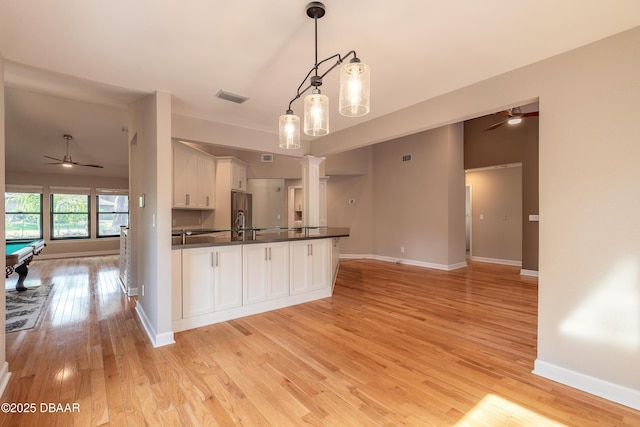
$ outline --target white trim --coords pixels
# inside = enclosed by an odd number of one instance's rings
[[[467,267],[467,262],[462,262],[448,265],[444,264],[429,263],[424,261],[411,260],[370,254],[340,254],[340,260],[359,259],[370,259],[400,264],[404,264],[408,265],[441,270],[448,271]]]
[[[172,322],[172,328],[174,332],[178,332],[239,318],[282,308],[331,297],[332,295],[332,287],[328,286],[325,288],[280,298],[223,310],[183,319],[174,319]]]
[[[31,185],[9,184],[5,184],[5,193],[34,193],[43,194],[43,185]]]
[[[518,163],[514,163],[498,165],[470,169],[466,169],[465,172],[474,172],[492,170],[500,169],[513,168],[522,167],[522,163]]]
[[[537,270],[533,270],[521,269],[520,274],[520,275],[525,276],[535,277],[539,277],[539,273]]]
[[[84,195],[91,196],[91,188],[87,187],[60,186],[49,186],[49,193],[56,194],[65,194],[80,195]]]
[[[606,399],[629,407],[640,411],[640,391],[626,387],[584,374],[561,367],[553,364],[536,359],[533,372],[534,374]]]
[[[9,372],[9,367],[8,362],[5,361],[0,370],[0,397],[3,394],[9,381],[11,374],[11,372]]]
[[[154,348],[171,344],[175,344],[174,336],[173,332],[169,332],[160,334],[157,334],[141,305],[137,302],[135,310],[142,324],[144,329],[152,344]]]
[[[95,191],[96,191],[96,195],[124,195],[128,196],[129,192],[128,189],[124,189],[104,188],[96,188]]]
[[[471,256],[470,259],[473,261],[489,263],[506,265],[517,266],[522,266],[522,261],[512,260],[500,259],[484,257]]]
[[[78,252],[59,253],[47,254],[45,249],[33,260],[57,259],[68,258],[88,257],[95,256],[111,255],[115,255],[119,254],[119,250],[88,251]]]

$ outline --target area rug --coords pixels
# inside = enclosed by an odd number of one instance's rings
[[[27,291],[20,292],[13,290],[6,290],[6,332],[13,332],[26,329],[30,329],[34,327],[40,315],[49,294],[51,290],[52,284],[28,288]]]

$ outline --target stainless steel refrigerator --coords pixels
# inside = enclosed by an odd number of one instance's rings
[[[231,191],[231,228],[235,229],[252,228],[252,195],[248,193]]]

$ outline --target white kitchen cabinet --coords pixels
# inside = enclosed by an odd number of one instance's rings
[[[217,247],[191,248],[182,250],[182,319],[209,314],[217,311],[242,306],[242,246],[221,246]]]
[[[312,240],[290,241],[290,293],[291,295],[327,288],[330,284],[330,279],[331,263],[330,254],[331,248],[330,239],[314,239]]]
[[[183,308],[182,299],[182,250],[172,250],[171,260],[172,276],[172,297],[171,301],[172,305],[172,321],[180,320],[183,317],[182,312]]]
[[[188,318],[208,314],[214,312],[214,302],[215,298],[214,287],[213,247],[205,247],[203,248],[195,248],[182,250],[182,318]]]
[[[197,173],[198,177],[197,182],[197,200],[196,207],[203,209],[215,209],[215,159],[211,156],[203,154],[198,154],[197,159]]]
[[[338,236],[331,239],[331,281],[333,287],[337,276],[339,265],[339,240]]]
[[[246,164],[237,160],[238,159],[233,159],[231,163],[231,190],[247,191],[247,169]]]
[[[243,245],[243,305],[246,305],[289,296],[289,242],[277,242],[275,243],[255,244]]]
[[[207,154],[186,146],[178,142],[174,142],[173,147],[173,207],[185,209],[215,209],[215,158]]]
[[[194,206],[196,202],[197,168],[197,157],[195,151],[190,149],[182,144],[178,143],[173,143],[173,208],[190,208]]]
[[[215,302],[214,309],[218,311],[242,306],[242,266],[243,262],[242,255],[242,246],[237,245],[231,246],[222,246],[214,247],[213,257],[214,273]]]

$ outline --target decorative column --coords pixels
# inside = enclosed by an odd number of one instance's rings
[[[320,220],[320,172],[319,168],[321,163],[327,158],[323,157],[315,157],[311,155],[307,155],[299,161],[302,163],[303,209],[303,225],[313,227],[321,225]],[[316,228],[308,231],[311,234],[319,232]]]

